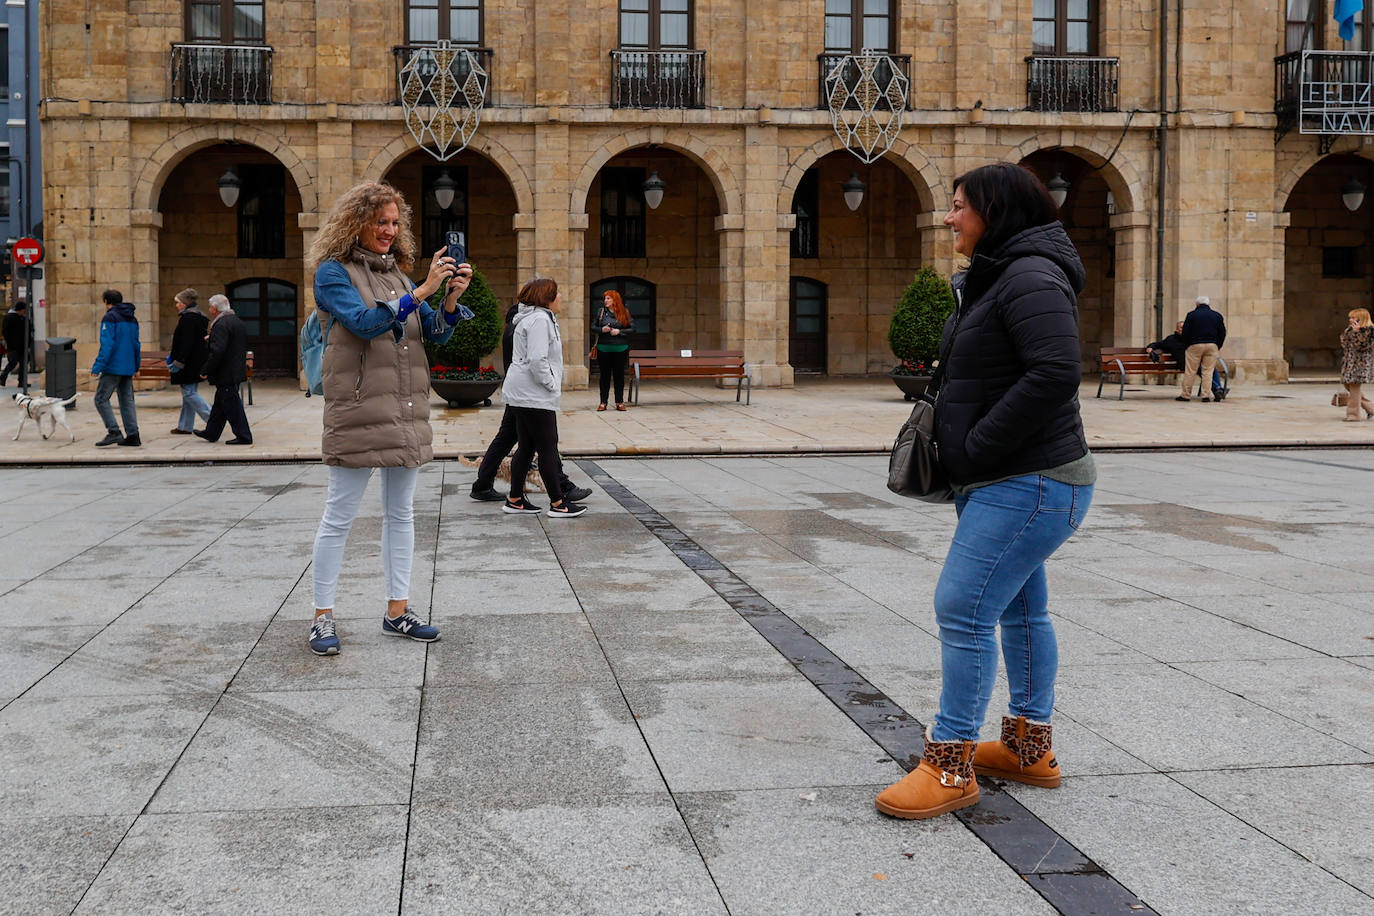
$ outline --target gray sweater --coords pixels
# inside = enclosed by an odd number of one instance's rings
[[[514,327],[512,361],[504,380],[502,392],[504,402],[511,406],[555,410],[559,410],[563,369],[562,346],[558,325],[551,311],[545,308],[527,305],[522,303],[512,321]]]

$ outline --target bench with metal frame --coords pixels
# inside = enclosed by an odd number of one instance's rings
[[[1100,379],[1096,397],[1101,398],[1103,386],[1109,375],[1114,375],[1119,385],[1118,400],[1124,400],[1124,388],[1127,375],[1161,376],[1178,374],[1184,371],[1176,367],[1172,357],[1167,353],[1162,353],[1158,362],[1151,360],[1145,347],[1126,348],[1104,347],[1100,349]],[[1222,399],[1229,394],[1229,370],[1224,360],[1218,355],[1216,367],[1222,382]],[[1198,382],[1199,395],[1210,397],[1210,392],[1201,392],[1201,378]]]
[[[638,404],[642,379],[650,378],[716,378],[736,380],[736,403],[744,392],[746,406],[751,402],[752,378],[742,350],[631,350],[628,355],[631,371],[629,396],[631,403]]]

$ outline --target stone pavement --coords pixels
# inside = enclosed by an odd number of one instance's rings
[[[577,520],[507,517],[466,497],[473,469],[441,460],[424,468],[418,490],[414,604],[444,630],[430,647],[380,636],[379,506],[374,485],[354,530],[338,603],[343,654],[329,659],[307,653],[311,542],[325,493],[319,464],[0,469],[7,538],[0,568],[0,913],[904,913],[1374,913],[1374,566],[1374,449],[1102,453],[1094,510],[1049,567],[1061,661],[1055,743],[1067,779],[1054,791],[984,782],[984,801],[956,817],[901,823],[874,812],[872,795],[900,774],[939,695],[939,650],[931,603],[954,512],[888,495],[881,456],[613,459],[582,462],[573,477],[592,481],[591,512]],[[1241,399],[1217,407],[1169,404],[1170,415],[1247,416]],[[1002,683],[989,710],[989,735],[1006,701]],[[661,409],[647,406],[620,419],[642,424]]]
[[[595,412],[596,391],[566,391],[559,423],[563,453],[574,457],[649,454],[745,454],[869,452],[887,450],[910,409],[888,379],[810,379],[802,377],[794,388],[755,390],[752,405],[735,404],[733,390],[713,387],[710,383],[655,381],[645,385],[641,405],[626,412]],[[1177,403],[1173,386],[1128,387],[1126,399],[1096,395],[1096,383],[1085,382],[1081,394],[1085,427],[1092,448],[1210,447],[1374,445],[1374,423],[1342,423],[1343,409],[1330,407],[1330,397],[1340,386],[1332,382],[1239,387],[1223,404]],[[0,464],[316,460],[319,456],[322,398],[305,398],[292,381],[259,380],[248,412],[255,445],[245,448],[206,443],[194,437],[171,435],[181,402],[176,388],[137,395],[142,448],[93,447],[104,434],[87,392],[81,392],[75,409],[67,415],[79,439],[71,444],[63,432],[44,442],[30,423],[18,441],[11,441],[14,426],[0,426]],[[494,408],[450,410],[436,396],[431,403],[437,457],[481,453],[502,419],[499,399]],[[1,407],[15,389],[6,388]]]

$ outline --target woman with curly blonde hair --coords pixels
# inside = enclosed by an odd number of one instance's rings
[[[383,633],[429,643],[439,638],[439,631],[409,611],[408,602],[414,539],[413,495],[420,466],[433,459],[429,406],[429,369],[423,341],[446,342],[458,321],[472,316],[456,302],[471,282],[472,270],[468,264],[455,264],[442,248],[433,255],[425,280],[416,287],[404,272],[415,266],[416,246],[410,227],[412,211],[398,190],[388,184],[368,182],[353,187],[338,199],[311,248],[316,306],[322,314],[326,340],[322,376],[325,401],[322,444],[323,459],[330,470],[327,501],[314,543],[313,564],[315,614],[309,633],[309,646],[318,655],[337,655],[340,645],[332,613],[345,544],[373,470],[380,467],[383,519],[381,550],[389,605],[380,625]],[[436,312],[425,301],[449,280],[441,310]]]
[[[1348,392],[1346,422],[1360,422],[1360,412],[1363,407],[1367,419],[1374,418],[1374,403],[1362,395],[1362,385],[1374,383],[1374,324],[1368,309],[1358,308],[1348,312],[1348,328],[1343,329],[1340,338],[1343,356],[1340,380]]]

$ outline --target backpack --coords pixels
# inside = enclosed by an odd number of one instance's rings
[[[300,356],[307,383],[306,398],[312,395],[323,395],[322,379],[323,365],[323,356],[334,321],[332,314],[326,326],[321,328],[320,310],[316,308],[306,319],[300,333]]]

